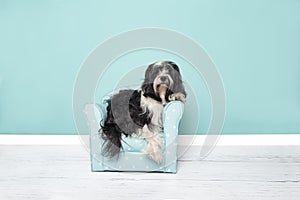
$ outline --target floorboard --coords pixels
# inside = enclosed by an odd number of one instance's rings
[[[300,146],[225,146],[217,147],[205,160],[197,159],[198,152],[196,146],[189,150],[179,161],[179,169],[177,174],[148,173],[100,172],[94,173],[90,172],[89,154],[82,146],[76,145],[72,146],[18,145],[0,145],[0,199],[10,199],[14,200],[25,199],[56,199],[60,200],[77,199],[141,199],[145,200],[162,199],[230,199],[234,199],[287,200],[300,200]]]

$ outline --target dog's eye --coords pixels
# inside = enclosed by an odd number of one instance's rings
[[[154,73],[155,77],[156,76],[161,73],[161,70],[160,69],[156,69]]]
[[[171,72],[173,69],[174,68],[170,65],[166,65],[165,70],[169,72]]]

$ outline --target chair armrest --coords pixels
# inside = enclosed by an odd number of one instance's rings
[[[184,105],[182,102],[178,101],[172,101],[165,105],[163,115],[163,121],[164,129],[163,131],[165,143],[164,148],[165,159],[164,170],[165,172],[169,172],[176,173],[177,169],[177,140],[179,124],[183,114],[184,109]]]
[[[184,104],[180,101],[172,101],[165,105],[163,115],[163,121],[164,129],[163,131],[165,135],[166,141],[166,145],[167,145],[177,139],[178,131],[179,124],[183,114],[184,108]]]
[[[91,132],[94,132],[95,128],[96,129],[98,133],[99,128],[100,130],[100,126],[99,122],[103,121],[104,118],[105,120],[105,115],[106,115],[104,111],[104,107],[100,105],[92,103],[88,103],[90,104],[86,104],[84,109],[84,113],[86,117],[88,124],[89,127]]]
[[[103,141],[100,134],[99,136],[100,123],[103,123],[106,116],[105,107],[101,105],[93,103],[90,103],[85,105],[84,111],[85,117],[86,115],[87,124],[90,130],[90,152],[92,169],[93,169],[93,165],[97,166],[101,168],[103,167],[103,160],[104,158],[101,153],[101,150],[103,142]]]

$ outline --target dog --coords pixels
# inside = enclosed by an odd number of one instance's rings
[[[163,107],[167,102],[178,100],[185,103],[186,99],[186,92],[182,80],[179,67],[174,62],[168,61],[160,61],[149,65],[146,70],[145,74],[145,78],[140,89],[136,90],[128,89],[122,90],[112,96],[111,98],[107,100],[107,116],[99,131],[104,141],[102,148],[102,154],[107,157],[113,158],[118,155],[122,146],[122,133],[127,137],[135,134],[147,141],[147,145],[143,152],[153,160],[159,164],[162,160],[162,139],[160,133],[163,129],[162,117]]]

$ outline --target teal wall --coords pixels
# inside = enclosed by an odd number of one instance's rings
[[[162,0],[143,1],[139,0],[123,1],[111,1],[31,0],[0,0],[0,133],[23,134],[72,134],[76,133],[72,112],[72,94],[75,78],[81,64],[95,47],[107,38],[124,31],[141,27],[161,27],[178,31],[192,38],[204,47],[215,63],[223,78],[227,99],[227,114],[223,134],[276,133],[300,133],[300,0],[257,0],[251,1],[229,0],[194,0],[184,1]],[[135,66],[138,59],[141,65],[156,59],[173,59],[183,67],[186,63],[173,55],[149,51],[124,58],[128,66]],[[199,97],[203,125],[209,123],[210,108],[208,92],[196,92]],[[192,79],[190,70],[182,70],[187,83]],[[98,90],[106,93],[105,86],[99,85]],[[205,125],[199,132],[205,131]]]

